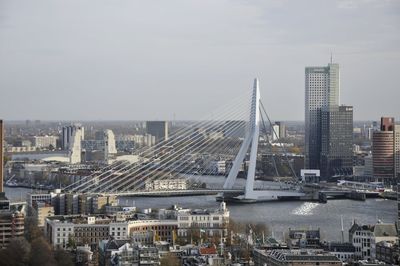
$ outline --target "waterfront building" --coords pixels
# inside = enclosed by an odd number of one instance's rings
[[[147,121],[146,124],[146,130],[147,134],[151,135],[155,137],[155,142],[158,143],[168,139],[168,122],[166,121]]]
[[[321,246],[320,239],[320,229],[293,229],[289,228],[287,246],[288,244],[288,247],[293,249],[300,248],[300,249],[307,248],[318,248]]]
[[[194,210],[187,212],[179,212],[177,218],[178,216],[178,236],[184,238],[187,240],[195,233],[203,233],[207,236],[217,236],[221,237],[225,239],[228,233],[227,229],[229,222],[229,212],[227,208],[225,202],[221,202],[220,206],[217,210],[213,211],[205,210]]]
[[[321,147],[320,162],[321,176],[325,177],[340,176],[347,176],[352,175],[353,167],[353,106],[341,106],[331,106],[326,110],[321,110]]]
[[[383,223],[378,221],[375,225],[360,225],[354,222],[352,226],[349,230],[349,242],[352,243],[355,248],[355,258],[365,260],[376,260],[376,243],[383,241],[397,241],[397,229],[395,224]]]
[[[69,150],[70,148],[71,143],[74,141],[74,134],[76,131],[80,131],[80,133],[78,135],[80,136],[80,140],[84,140],[84,127],[78,124],[77,125],[65,126],[62,129],[62,139],[61,143],[63,151],[64,150]]]
[[[319,183],[320,181],[320,170],[314,169],[301,169],[300,174],[302,182],[307,183]]]
[[[305,72],[305,169],[321,169],[321,178],[327,178],[338,175],[352,175],[353,116],[353,106],[340,106],[340,80],[339,65],[330,63],[325,67],[306,67]]]
[[[35,148],[51,148],[55,149],[57,145],[58,137],[56,136],[34,136],[34,144]]]
[[[332,106],[339,106],[340,80],[339,65],[330,63],[325,67],[306,67],[305,70],[305,169],[320,169],[321,134],[321,110],[327,110]]]
[[[183,190],[187,189],[187,187],[188,183],[186,179],[181,178],[178,178],[174,179],[167,179],[159,180],[147,181],[145,184],[145,190],[152,191],[179,190]]]
[[[393,117],[381,117],[381,126],[380,131],[373,132],[372,143],[372,148],[373,170],[373,176],[378,180],[390,184],[394,184],[393,180],[394,180],[395,169],[394,164],[394,151],[395,143],[394,124],[395,122]]]
[[[342,262],[334,255],[328,252],[322,250],[316,249],[291,250],[289,249],[276,249],[266,250],[254,248],[253,250],[254,260],[254,266],[262,266],[266,265],[271,266],[313,266],[317,265],[322,266],[341,266]]]
[[[38,202],[45,203],[51,205],[55,204],[54,203],[54,199],[56,195],[57,194],[51,193],[41,193],[29,192],[31,193],[27,193],[27,203],[29,207],[34,207]]]
[[[367,179],[373,178],[373,159],[371,154],[370,154],[365,157],[364,158],[364,175],[366,178]]]

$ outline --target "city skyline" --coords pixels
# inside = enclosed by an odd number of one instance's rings
[[[211,1],[187,4],[177,2],[165,3],[133,3],[125,1],[111,7],[105,2],[88,2],[84,4],[73,1],[65,3],[24,2],[2,1],[0,12],[0,39],[7,40],[0,44],[1,91],[0,112],[5,120],[39,119],[44,120],[174,120],[193,120],[202,118],[219,105],[249,88],[248,83],[256,76],[263,85],[260,89],[264,104],[274,120],[304,120],[304,67],[328,63],[332,52],[333,61],[341,65],[342,103],[354,105],[354,120],[377,120],[384,115],[399,118],[396,100],[399,95],[396,76],[399,65],[399,3],[394,1],[334,1],[324,4],[317,1],[309,1],[315,11],[308,10],[307,5],[294,1],[277,1],[246,3],[239,1],[226,1],[218,3]],[[384,101],[377,100],[375,91],[388,96]]]

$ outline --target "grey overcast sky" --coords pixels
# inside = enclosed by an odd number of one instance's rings
[[[175,112],[176,119],[198,119],[251,87],[254,77],[259,77],[263,102],[273,120],[304,120],[304,66],[327,65],[332,51],[334,61],[341,65],[341,103],[354,106],[354,119],[359,120],[377,120],[383,115],[393,116],[400,120],[400,0],[339,0],[335,1],[237,0],[162,0],[158,1],[108,0],[34,0],[0,0],[0,116],[7,120],[23,119],[62,120],[123,120],[172,119]]]

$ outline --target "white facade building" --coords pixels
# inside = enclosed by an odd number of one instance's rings
[[[166,179],[162,180],[156,180],[148,182],[145,183],[145,189],[150,191],[154,191],[173,190],[183,190],[187,189],[187,180],[185,179]]]
[[[355,248],[355,255],[356,259],[368,260],[372,260],[376,259],[376,243],[383,241],[397,241],[397,230],[395,224],[383,223],[379,221],[374,225],[359,225],[356,223],[353,224],[349,231],[349,240]]]
[[[48,148],[51,146],[55,149],[57,145],[58,136],[49,136],[45,135],[47,136],[34,136],[34,146],[37,148]]]
[[[192,230],[199,230],[204,231],[205,234],[209,236],[218,235],[227,236],[227,226],[229,222],[229,212],[227,208],[225,202],[221,202],[219,209],[214,211],[200,210],[195,210],[187,212],[178,212],[178,236],[186,237],[190,234]]]

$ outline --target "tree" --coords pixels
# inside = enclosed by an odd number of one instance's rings
[[[74,264],[70,253],[69,252],[59,248],[57,248],[54,252],[54,258],[56,262],[56,265],[61,266],[74,266]]]
[[[32,241],[38,238],[43,236],[43,232],[42,231],[38,226],[37,218],[33,216],[26,216],[25,219],[25,237],[28,242],[32,243]]]
[[[0,264],[6,266],[22,266],[27,265],[29,264],[31,249],[31,245],[23,238],[19,238],[11,240],[9,245],[7,248],[0,251]]]
[[[43,237],[39,237],[39,238],[34,239],[31,244],[32,250],[35,251],[31,253],[31,266],[50,266],[57,265],[55,260],[53,257],[53,252],[51,247]]]
[[[180,266],[181,264],[180,260],[175,254],[171,253],[167,253],[166,255],[161,258],[160,262],[161,266]]]

